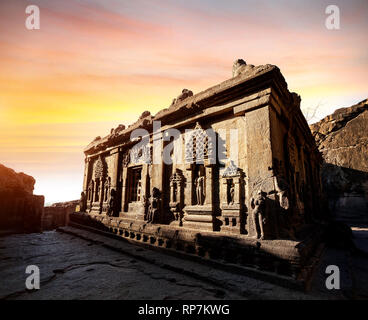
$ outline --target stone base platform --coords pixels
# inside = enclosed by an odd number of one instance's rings
[[[112,237],[120,238],[128,242],[164,252],[181,257],[211,264],[216,267],[224,268],[232,272],[249,275],[255,278],[268,281],[280,285],[297,289],[308,290],[309,284],[324,248],[322,241],[322,230],[315,228],[303,241],[285,240],[261,240],[249,238],[245,235],[235,235],[228,232],[203,231],[175,226],[158,224],[147,224],[140,221],[135,222],[119,217],[109,217],[105,215],[93,215],[77,212],[70,215],[70,226],[86,229]]]

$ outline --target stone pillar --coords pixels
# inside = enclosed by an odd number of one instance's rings
[[[102,178],[100,180],[100,184],[99,201],[99,211],[101,214],[102,210],[103,203],[104,189],[104,180],[106,179]]]
[[[205,195],[204,204],[207,206],[212,206],[213,204],[213,170],[212,165],[208,162],[206,160],[205,167]]]
[[[119,153],[118,148],[117,148],[110,152],[112,159],[113,168],[111,168],[111,172],[113,173],[111,176],[111,189],[113,189],[117,190],[118,179],[119,173]]]
[[[193,198],[193,166],[192,164],[187,164],[186,166],[186,170],[187,172],[186,177],[187,181],[185,191],[185,203],[190,206],[194,204]]]
[[[121,200],[122,202],[120,215],[118,216],[123,216],[125,211],[127,211],[128,203],[127,195],[128,173],[128,169],[127,167],[123,167],[122,170],[122,191]]]
[[[91,164],[90,158],[86,157],[85,160],[84,174],[83,185],[83,193],[84,191],[87,196],[88,186],[88,182],[89,184],[88,178],[91,174],[90,173],[91,168],[90,167],[90,162]]]

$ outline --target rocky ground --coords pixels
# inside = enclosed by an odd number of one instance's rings
[[[311,291],[307,293],[289,289],[241,275],[237,275],[202,264],[178,258],[154,251],[141,248],[125,242],[84,231],[66,227],[63,232],[56,231],[0,237],[0,299],[170,299],[191,299],[195,300],[210,299],[347,299],[351,298],[361,299],[368,298],[368,257],[356,256],[342,250],[332,249],[327,250],[315,277]],[[329,291],[325,287],[325,269],[328,264],[339,265],[341,273],[341,289]],[[30,291],[25,290],[26,265],[36,265],[40,268],[41,280],[40,290]],[[368,251],[368,228],[355,228],[356,242],[361,249]]]

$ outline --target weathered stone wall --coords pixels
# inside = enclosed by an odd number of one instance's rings
[[[16,173],[15,171],[0,164],[0,232],[39,232],[41,229],[41,224],[43,213],[44,201],[44,197],[33,195],[33,191],[35,182],[34,178],[23,173]]]
[[[69,214],[76,211],[76,207],[79,203],[79,200],[60,203],[56,203],[51,206],[44,207],[44,213],[42,221],[42,230],[50,230],[54,229],[58,227],[65,226],[68,224],[69,218]]]
[[[322,169],[322,177],[324,189],[328,196],[330,209],[335,218],[339,220],[355,222],[368,222],[368,99],[367,99],[351,107],[338,109],[332,114],[326,117],[317,123],[310,126],[325,162]]]

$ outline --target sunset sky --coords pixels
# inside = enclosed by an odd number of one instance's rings
[[[310,1],[286,0],[280,1],[216,0],[79,0],[0,0],[0,163],[33,176],[37,179],[35,193],[45,195],[47,202],[78,199],[82,188],[83,164],[83,148],[97,136],[103,136],[119,124],[131,124],[145,109],[154,113],[168,106],[184,87],[196,93],[231,77],[232,62],[237,58],[242,58],[251,64],[275,64],[280,68],[291,90],[301,94],[303,111],[307,111],[319,106],[314,122],[341,107],[349,106],[368,97],[368,0],[338,1]],[[40,7],[41,30],[26,30],[25,25],[25,8],[32,3]],[[341,30],[329,30],[325,27],[326,7],[330,4],[338,5],[341,15]]]

